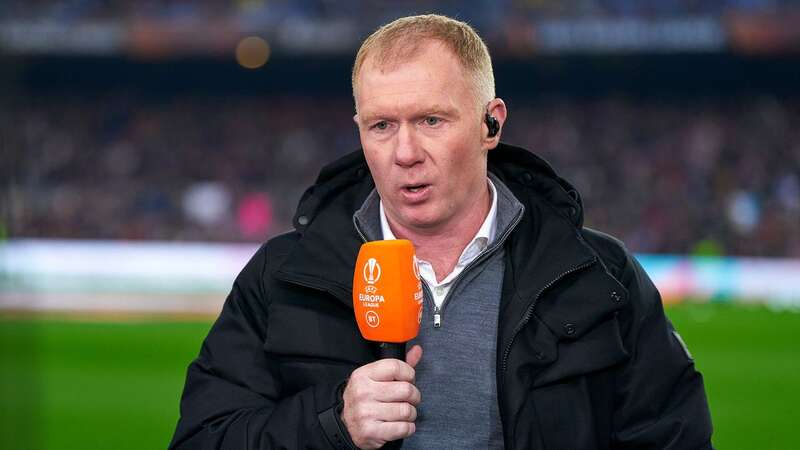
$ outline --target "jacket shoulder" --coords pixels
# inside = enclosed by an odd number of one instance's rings
[[[637,310],[642,314],[647,314],[661,307],[661,299],[657,288],[637,259],[626,247],[622,241],[610,235],[585,227],[580,231],[585,241],[597,254],[606,271],[624,287],[629,293],[630,305],[636,305]]]
[[[265,272],[268,273],[274,272],[291,252],[302,235],[296,231],[296,229],[270,238],[264,243],[258,251],[265,256]]]
[[[624,243],[615,237],[610,235],[584,226],[581,230],[581,234],[585,242],[595,251],[608,272],[618,281],[622,281],[626,267],[629,267],[631,255]]]
[[[291,251],[300,235],[295,231],[291,231],[271,238],[262,244],[252,256],[236,278],[236,283],[242,287],[258,287],[260,293],[265,293],[264,282],[270,278]]]

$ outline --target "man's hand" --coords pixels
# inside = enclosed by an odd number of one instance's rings
[[[342,419],[354,443],[361,449],[373,449],[380,448],[387,442],[409,437],[415,432],[416,408],[420,401],[420,393],[414,384],[415,380],[415,367],[421,358],[423,349],[418,345],[414,345],[407,353],[405,362],[395,359],[383,359],[360,367],[352,372],[343,394],[344,404]]]

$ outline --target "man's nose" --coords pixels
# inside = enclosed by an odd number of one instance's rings
[[[395,151],[395,163],[401,166],[412,166],[424,161],[425,153],[421,146],[414,126],[410,124],[402,124],[398,130],[397,139],[397,145]]]

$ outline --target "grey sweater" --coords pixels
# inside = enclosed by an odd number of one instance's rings
[[[522,215],[523,207],[502,182],[490,175],[497,190],[498,200],[496,236],[486,249],[455,279],[441,309],[441,327],[433,328],[433,300],[430,291],[424,283],[425,300],[419,336],[408,345],[419,344],[423,349],[423,357],[416,369],[416,384],[421,393],[415,434],[404,441],[403,449],[471,449],[476,448],[503,449],[502,429],[497,401],[496,358],[497,322],[505,264],[502,244]],[[378,193],[373,192],[354,217],[368,240],[381,239]]]

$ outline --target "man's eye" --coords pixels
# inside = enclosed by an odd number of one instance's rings
[[[379,121],[372,126],[372,128],[379,130],[386,130],[388,127],[388,122],[384,121]]]
[[[426,117],[425,121],[426,125],[431,126],[435,126],[439,124],[441,120],[440,118],[432,116],[428,116],[430,117]]]

